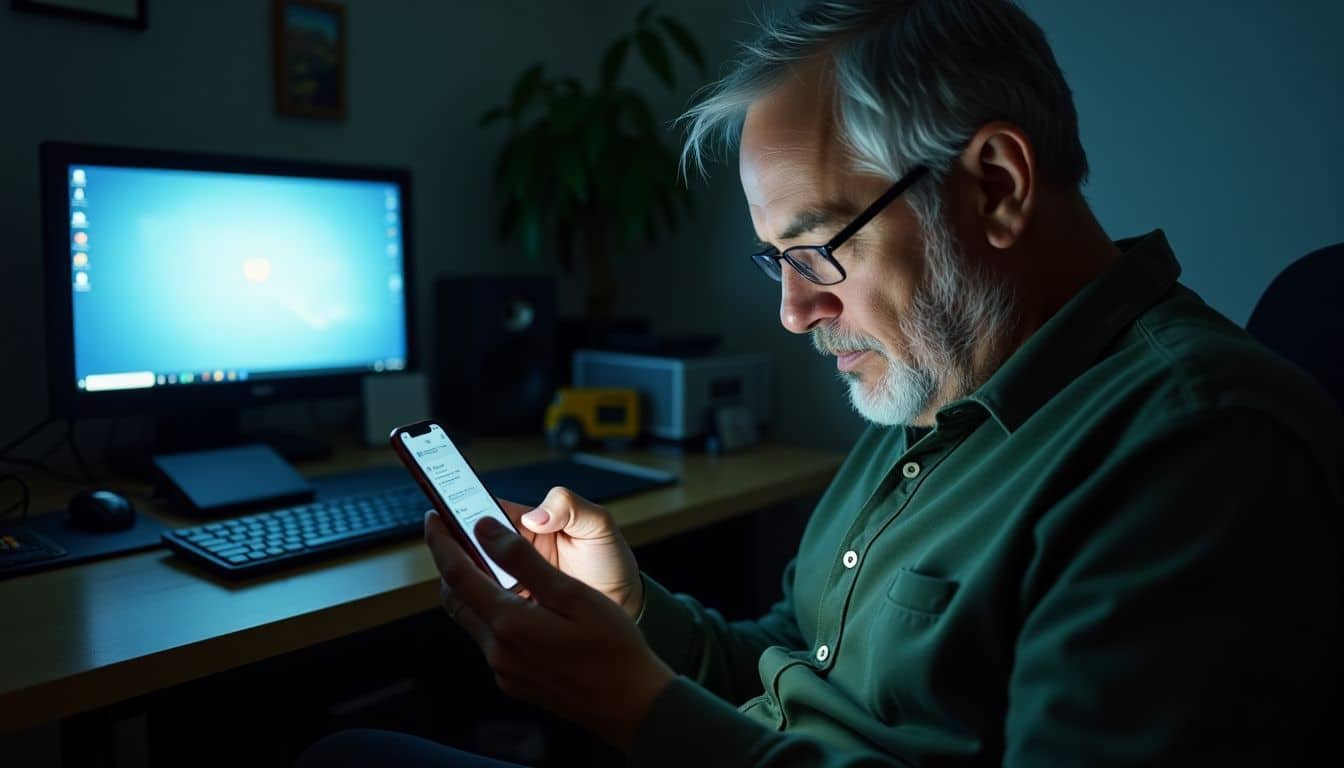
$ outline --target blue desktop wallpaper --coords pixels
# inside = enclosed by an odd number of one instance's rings
[[[145,371],[159,373],[234,370],[256,374],[368,366],[406,359],[400,198],[397,186],[386,182],[301,178],[158,169],[78,166],[71,169],[71,251],[76,376]]]

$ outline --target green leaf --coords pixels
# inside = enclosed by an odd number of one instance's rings
[[[564,145],[557,150],[554,156],[557,171],[570,192],[580,203],[587,200],[587,179],[582,159],[575,147],[571,145]]]
[[[647,64],[670,89],[675,87],[675,79],[669,55],[666,48],[658,36],[648,29],[641,29],[636,34],[636,40],[641,54]]]
[[[583,137],[585,158],[589,167],[593,167],[597,165],[607,146],[608,128],[607,123],[602,118],[601,111],[591,110],[584,124],[584,133]]]
[[[585,115],[586,109],[585,100],[581,97],[571,96],[567,97],[559,97],[551,101],[549,113],[549,129],[556,134],[567,134],[574,130]]]
[[[696,66],[701,75],[706,74],[706,64],[703,52],[699,44],[685,27],[669,16],[661,16],[659,21],[670,39]]]
[[[544,68],[542,64],[537,64],[522,73],[513,90],[511,100],[511,111],[515,117],[530,104],[542,82]]]
[[[483,127],[497,121],[505,115],[505,109],[498,107],[489,110],[482,115],[478,121],[478,125]]]
[[[542,224],[540,213],[537,209],[529,206],[522,211],[520,222],[522,241],[525,255],[532,260],[540,257],[540,249]]]
[[[516,198],[510,197],[506,201],[497,224],[497,237],[502,240],[512,237],[517,229],[520,212],[520,206]]]
[[[635,132],[644,138],[652,138],[656,141],[661,134],[651,109],[643,98],[633,91],[626,90],[622,93],[619,100],[621,109],[630,119]]]
[[[629,48],[630,40],[629,36],[622,36],[610,45],[604,54],[600,63],[601,82],[603,87],[610,87],[618,78]]]
[[[500,184],[506,193],[525,201],[529,196],[529,190],[533,186],[535,165],[538,152],[539,140],[535,130],[518,136],[507,145],[502,154],[497,177]]]
[[[655,9],[657,3],[649,3],[640,10],[636,16],[635,23],[637,27],[642,28],[646,26],[650,16]]]

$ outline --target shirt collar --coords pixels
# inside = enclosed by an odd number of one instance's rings
[[[1173,289],[1181,270],[1162,230],[1156,230],[1144,236],[1116,241],[1124,256],[1075,295],[1004,362],[988,381],[966,399],[981,404],[1007,433],[1014,432],[1044,404],[1098,360],[1106,348],[1140,316]],[[955,403],[942,410],[954,409]]]

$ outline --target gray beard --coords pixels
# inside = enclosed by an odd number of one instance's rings
[[[811,332],[813,347],[827,356],[838,350],[870,350],[886,359],[886,369],[879,380],[868,386],[857,372],[840,372],[840,379],[847,384],[852,407],[865,421],[884,426],[909,425],[932,407],[943,392],[948,402],[965,397],[978,388],[1002,360],[1001,350],[1016,322],[1017,306],[1011,291],[986,269],[969,263],[939,213],[924,228],[926,270],[924,281],[917,288],[910,311],[895,320],[910,361],[901,360],[874,338],[820,325]],[[975,354],[983,346],[988,364],[976,369]]]

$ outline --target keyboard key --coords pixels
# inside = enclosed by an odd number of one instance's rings
[[[381,540],[416,536],[428,505],[419,490],[413,487],[400,487],[344,498],[322,500],[165,533],[164,540],[180,552],[215,567],[230,566],[228,573],[245,574],[262,567],[270,567],[271,561],[300,553],[331,552],[369,546]]]

